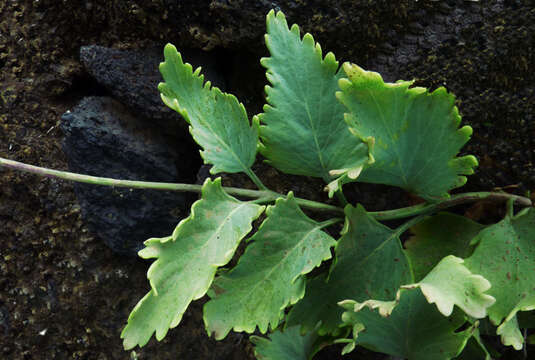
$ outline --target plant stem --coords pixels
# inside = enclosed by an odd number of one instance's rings
[[[428,218],[430,216],[428,215],[421,215],[414,217],[409,220],[401,225],[395,230],[398,236],[399,236],[407,230],[415,225]]]
[[[503,202],[507,200],[511,200],[517,205],[525,207],[529,207],[533,206],[531,200],[528,198],[507,193],[487,192],[471,192],[452,195],[450,198],[440,202],[429,204],[430,203],[425,203],[393,210],[374,212],[370,212],[369,214],[378,220],[393,220],[418,215],[433,213],[447,208],[466,203],[473,202],[480,200],[486,200],[496,202]]]
[[[124,180],[86,175],[34,166],[16,161],[0,158],[0,166],[20,171],[27,172],[50,178],[57,178],[72,181],[97,185],[143,189],[162,190],[182,192],[192,192],[201,193],[202,185],[177,183],[155,182]],[[228,194],[249,198],[260,199],[264,202],[271,202],[280,197],[286,196],[270,190],[253,190],[231,187],[223,187]],[[335,206],[295,197],[295,200],[300,206],[318,211],[331,212],[339,213],[343,215],[343,209]]]
[[[344,219],[342,218],[333,218],[328,220],[327,220],[319,224],[321,229],[322,229],[329,226],[337,223],[340,222],[344,221]]]
[[[268,190],[268,189],[251,169],[250,168],[245,172],[257,187],[261,190]]]
[[[344,207],[349,203],[346,198],[341,189],[340,189],[335,192],[335,195],[339,201],[342,205]]]
[[[201,192],[202,185],[176,183],[152,182],[125,180],[92,176],[34,166],[11,160],[0,158],[0,166],[52,178],[58,178],[73,181],[98,185],[119,187],[187,192]],[[461,204],[483,200],[497,202],[512,201],[517,205],[525,207],[533,206],[529,198],[506,193],[488,192],[473,192],[454,195],[443,201],[431,204],[425,203],[393,210],[374,212],[368,212],[371,216],[380,221],[397,219],[428,214]],[[231,187],[223,187],[228,194],[249,198],[258,199],[262,202],[271,202],[280,197],[286,196],[270,190],[253,190]],[[296,197],[296,202],[302,207],[317,211],[330,212],[344,215],[344,210],[339,207]]]

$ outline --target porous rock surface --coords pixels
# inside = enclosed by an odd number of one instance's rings
[[[62,116],[61,126],[65,136],[63,149],[68,158],[69,167],[73,172],[104,177],[148,181],[177,182],[180,178],[176,168],[177,154],[173,152],[162,136],[146,127],[140,120],[133,116],[123,105],[108,97],[86,97],[73,109]],[[74,188],[82,209],[82,214],[89,228],[96,234],[114,251],[121,254],[134,255],[141,249],[143,241],[151,237],[161,237],[170,235],[186,208],[186,199],[182,194],[152,190],[141,190],[107,187],[76,183]]]
[[[176,112],[163,104],[157,87],[159,82],[163,81],[158,69],[159,63],[163,61],[163,48],[157,47],[141,50],[123,50],[94,45],[80,47],[80,60],[88,74],[99,84],[108,90],[112,96],[141,117],[151,123],[147,126],[154,125],[161,127],[164,132],[179,138],[190,137],[186,122],[179,118]],[[208,56],[198,50],[180,49],[184,60],[190,62],[196,67],[201,65],[206,78],[221,89],[225,91],[225,81],[219,73],[219,65],[215,56]]]

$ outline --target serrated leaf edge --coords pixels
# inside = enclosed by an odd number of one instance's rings
[[[380,315],[384,317],[390,316],[392,312],[399,302],[403,291],[409,291],[419,288],[421,292],[430,304],[434,304],[442,315],[449,317],[452,313],[455,305],[461,309],[468,315],[474,318],[483,318],[487,316],[486,309],[493,305],[497,299],[485,293],[491,286],[490,282],[480,275],[471,273],[466,267],[462,266],[464,272],[471,274],[466,276],[472,283],[479,292],[478,294],[484,304],[483,309],[471,309],[463,303],[458,304],[452,301],[447,303],[441,302],[437,294],[436,287],[430,283],[426,283],[426,279],[444,260],[450,260],[455,262],[460,265],[465,261],[452,255],[443,258],[437,265],[422,281],[413,284],[403,285],[399,288],[396,294],[395,300],[389,301],[383,301],[371,299],[360,303],[353,300],[343,300],[337,304],[347,310],[351,310],[357,312],[366,307],[372,310],[377,310]]]
[[[294,296],[289,298],[286,303],[282,304],[279,310],[279,314],[277,323],[273,323],[270,318],[263,324],[254,324],[254,326],[234,325],[227,330],[224,334],[216,334],[215,338],[218,340],[222,339],[231,331],[253,333],[258,326],[258,331],[263,334],[267,332],[269,328],[275,328],[284,316],[284,309],[296,303],[305,296],[305,285],[304,281],[299,293]],[[301,209],[294,199],[294,195],[291,190],[286,197],[280,197],[275,200],[275,204],[267,206],[266,211],[265,209],[266,218],[260,225],[255,235],[261,231],[269,217],[275,209],[278,204],[290,202],[293,205],[295,205],[296,211],[302,216],[313,222],[317,226],[308,232],[308,234],[323,228],[321,224],[307,216]],[[291,282],[294,283],[316,267],[320,266],[322,262],[331,258],[332,254],[329,251],[321,260],[319,264],[312,266],[308,269],[304,267],[300,273],[295,275]],[[204,311],[203,318],[205,327],[210,335],[210,322]],[[238,261],[237,267],[240,263],[243,257],[243,255]],[[254,238],[254,236],[246,240],[249,242]],[[335,246],[334,242],[331,246]]]
[[[204,75],[201,73],[202,67],[197,67],[194,72],[192,65],[183,61],[181,53],[177,51],[175,46],[168,43],[164,49],[164,53],[165,61],[160,63],[159,68],[162,69],[169,62],[170,66],[177,67],[183,67],[186,71],[193,79],[194,83],[202,90],[208,91],[215,102],[219,99],[228,100],[237,104],[243,118],[248,119],[246,110],[243,104],[232,94],[223,92],[209,81],[204,82]],[[197,143],[202,146],[198,139],[195,128],[191,122],[188,112],[185,108],[181,107],[177,98],[170,98],[164,94],[168,85],[164,82],[160,82],[158,85],[160,96],[165,105],[179,113],[189,124],[189,132]],[[223,140],[221,140],[215,131],[211,131],[212,135],[220,140],[219,143],[222,144],[233,157],[242,167],[242,172],[246,172],[252,164],[244,164],[239,157]],[[210,169],[210,174],[216,174],[224,171],[231,172],[227,170],[221,169],[206,158],[207,150],[205,149],[199,152],[205,163],[210,163],[214,166]],[[259,123],[257,119],[251,123],[247,122],[250,129],[254,131],[255,136],[258,140],[259,128]],[[204,120],[202,125],[211,129],[210,123]]]
[[[431,97],[440,96],[444,96],[452,107],[452,111],[453,125],[457,128],[456,133],[462,140],[463,144],[467,143],[473,133],[473,129],[468,125],[458,128],[461,122],[461,118],[457,106],[455,106],[455,96],[447,91],[445,87],[440,87],[432,91],[422,87],[411,87],[415,80],[399,80],[394,83],[386,83],[378,72],[367,71],[355,64],[345,62],[342,67],[347,76],[339,80],[339,86],[341,91],[337,91],[335,95],[340,102],[345,105],[344,98],[344,91],[350,89],[355,83],[364,82],[362,83],[370,82],[369,86],[379,86],[389,88],[401,88],[405,89],[408,98],[411,99],[424,94]],[[456,179],[444,193],[434,196],[426,197],[428,200],[437,201],[450,197],[448,191],[462,186],[468,181],[465,175],[472,175],[474,172],[474,168],[478,166],[478,161],[476,157],[472,155],[467,155],[459,157],[454,157],[448,161],[448,167],[454,171],[456,175]],[[362,138],[366,137],[355,127],[351,113],[345,113],[344,118],[351,132],[356,136]],[[373,148],[369,149],[373,158]]]
[[[151,244],[160,243],[165,243],[171,241],[175,241],[179,235],[181,227],[197,218],[197,209],[203,200],[202,197],[192,205],[190,215],[179,222],[171,236],[159,238],[150,238],[143,243],[147,247],[139,251],[138,255],[144,259],[157,258],[157,260],[152,263],[147,272],[147,277],[150,283],[151,289],[135,306],[128,317],[127,324],[121,332],[121,338],[124,340],[123,345],[126,350],[133,348],[137,345],[141,347],[147,343],[155,332],[157,341],[162,340],[166,335],[169,329],[176,327],[180,322],[185,310],[176,314],[172,319],[168,327],[162,332],[159,333],[156,328],[147,339],[142,343],[139,342],[133,343],[128,342],[125,336],[131,320],[140,309],[145,299],[151,295],[158,297],[157,288],[152,279],[151,275],[155,270],[159,261],[159,252],[154,247],[150,247]],[[218,188],[225,197],[229,200],[236,203],[243,203],[240,207],[232,211],[234,212],[241,207],[252,203],[250,202],[242,202],[227,194],[223,189],[221,185],[221,178],[217,178],[213,181],[209,178],[205,180],[202,189],[203,196],[208,190],[212,190],[208,187]],[[195,294],[190,294],[190,302],[198,299],[205,295],[214,279],[215,275],[215,271],[210,282],[204,291],[200,290]],[[258,205],[258,211],[252,219],[252,221],[258,218],[265,210],[265,206]],[[225,265],[231,258],[230,254],[224,254],[228,259],[225,263],[219,264],[212,264],[213,269]],[[249,230],[253,227],[250,223]]]

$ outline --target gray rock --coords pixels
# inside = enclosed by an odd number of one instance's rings
[[[177,113],[164,105],[160,97],[157,87],[162,78],[158,70],[159,63],[163,61],[163,46],[156,48],[139,51],[122,50],[93,45],[80,47],[80,59],[87,72],[100,84],[104,86],[114,97],[133,111],[137,112],[150,121],[164,128],[168,134],[173,134],[179,138],[188,137],[187,123],[181,119]],[[216,59],[199,50],[181,50],[184,60],[191,63],[194,67],[202,66],[205,78],[223,90],[225,89],[225,82],[218,72],[218,63]]]
[[[146,123],[133,116],[125,107],[113,99],[105,97],[86,97],[70,112],[65,113],[62,117],[61,127],[65,135],[63,149],[67,156],[70,170],[74,172],[98,176],[134,180],[173,182],[178,182],[181,178],[176,166],[178,155],[154,129],[147,128]],[[135,190],[123,188],[115,188],[75,183],[75,191],[81,206],[83,216],[90,230],[96,234],[114,251],[121,254],[134,255],[142,246],[143,241],[151,237],[169,236],[187,208],[185,195],[179,193],[150,190]]]

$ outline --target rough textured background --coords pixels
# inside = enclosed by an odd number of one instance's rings
[[[61,133],[58,127],[60,116],[83,96],[102,95],[103,89],[84,72],[78,58],[79,46],[94,44],[125,49],[160,47],[168,41],[182,47],[219,51],[224,54],[225,76],[229,91],[236,93],[252,114],[260,109],[264,76],[257,59],[266,54],[263,44],[264,16],[271,7],[283,10],[291,23],[299,23],[304,30],[313,33],[324,49],[333,51],[339,59],[353,61],[371,69],[382,69],[390,76],[408,79],[416,77],[418,85],[435,87],[443,85],[456,94],[463,119],[474,127],[474,138],[464,151],[476,154],[481,164],[479,172],[471,178],[466,190],[501,188],[520,193],[534,189],[534,80],[535,10],[531,0],[496,0],[477,3],[461,0],[432,2],[422,1],[313,0],[277,1],[216,0],[210,1],[54,0],[6,0],[0,2],[0,156],[59,169],[66,169],[65,158],[60,149]],[[0,170],[0,357],[12,359],[126,359],[131,355],[124,352],[118,336],[130,310],[148,288],[144,275],[149,264],[115,256],[83,225],[71,184]],[[186,315],[180,327],[172,331],[160,345],[152,340],[146,349],[136,351],[138,359],[245,359],[251,357],[251,349],[243,337],[236,333],[220,344],[205,337],[198,302]],[[282,182],[283,187],[302,188],[306,194],[306,186]],[[337,357],[333,354],[323,353],[324,359]],[[513,359],[522,353],[504,356]]]

